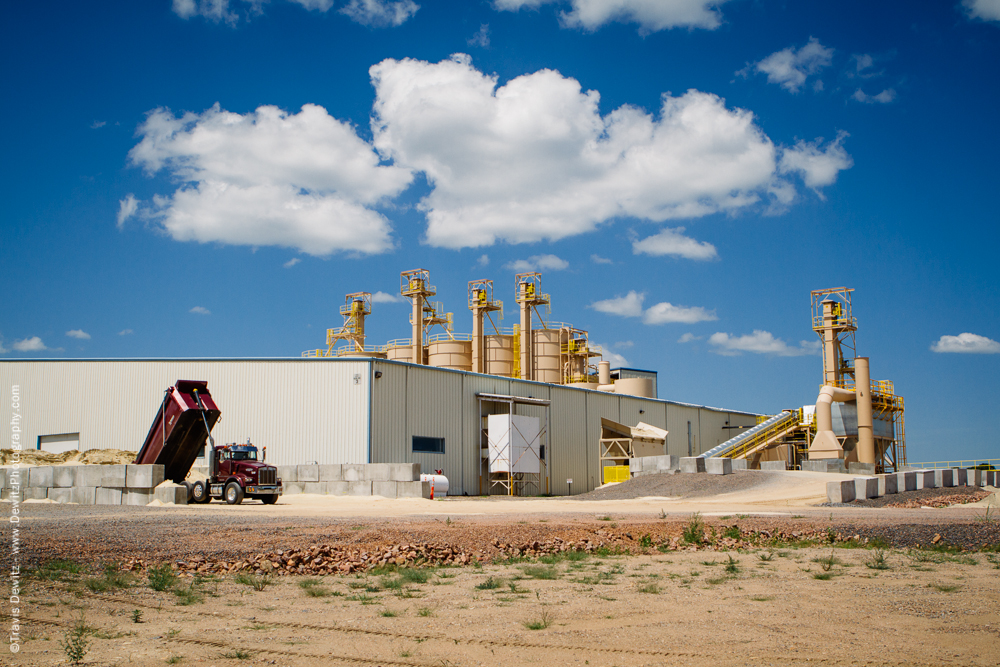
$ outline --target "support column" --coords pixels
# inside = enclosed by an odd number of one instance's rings
[[[858,459],[860,463],[876,463],[876,454],[873,433],[872,400],[871,398],[869,358],[865,357],[855,357],[855,380],[858,429]]]
[[[423,296],[416,294],[411,297],[413,306],[412,345],[413,363],[419,364],[423,365],[423,346],[422,342],[423,328]]]
[[[472,372],[477,373],[485,373],[485,338],[483,334],[483,310],[477,306],[473,306],[472,355]]]
[[[525,293],[528,287],[528,283],[522,283],[519,287],[521,292],[520,307],[520,335],[521,339],[520,343],[520,355],[521,379],[534,380],[533,365],[534,356],[533,353],[533,347],[531,306]]]

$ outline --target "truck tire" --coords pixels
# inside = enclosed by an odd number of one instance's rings
[[[196,481],[193,485],[191,491],[191,498],[195,503],[202,504],[210,502],[211,498],[209,494],[208,489],[204,481]]]
[[[268,505],[275,504],[279,496],[275,494],[265,495],[261,496],[261,500],[263,504]]]
[[[224,495],[226,502],[231,505],[237,505],[241,503],[244,497],[244,492],[239,483],[233,481],[226,484]]]

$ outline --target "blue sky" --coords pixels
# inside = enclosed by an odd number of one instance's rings
[[[853,286],[859,354],[871,357],[872,378],[891,379],[906,400],[909,459],[1000,456],[993,416],[1000,351],[996,288],[1000,1],[904,3],[677,0],[505,0],[462,2],[359,0],[163,0],[156,2],[16,3],[1,26],[5,78],[0,275],[5,286],[0,327],[0,358],[291,356],[321,346],[347,291],[397,292],[400,270],[427,268],[460,332],[472,328],[465,302],[467,280],[492,277],[499,297],[511,305],[515,269],[535,265],[553,301],[552,318],[584,328],[618,363],[660,371],[660,397],[768,413],[813,402],[822,376],[809,317],[810,289]],[[370,343],[409,336],[406,305],[379,301],[369,322]]]

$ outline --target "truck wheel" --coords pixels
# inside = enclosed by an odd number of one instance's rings
[[[271,494],[267,495],[261,496],[261,500],[263,504],[268,505],[275,504],[278,498],[277,494]]]
[[[241,503],[244,497],[244,493],[240,484],[234,481],[226,485],[225,490],[225,499],[228,504],[233,505],[237,505]]]
[[[191,492],[192,501],[201,504],[210,502],[211,498],[209,494],[206,486],[203,481],[196,481],[193,485]]]

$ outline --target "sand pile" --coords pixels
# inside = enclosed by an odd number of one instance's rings
[[[25,465],[68,465],[91,464],[129,464],[135,460],[136,453],[122,450],[106,449],[93,449],[82,452],[75,450],[59,453],[54,453],[37,450],[29,450],[20,452],[20,464]],[[16,457],[13,449],[2,449],[0,453],[0,465],[9,465],[13,463]]]

